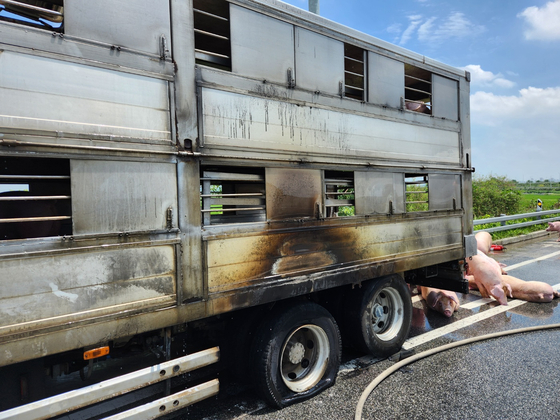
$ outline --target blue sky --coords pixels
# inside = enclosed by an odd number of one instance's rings
[[[560,0],[472,0],[468,1],[408,0],[385,2],[366,0],[320,0],[320,15],[334,21],[450,65],[471,71],[471,127],[472,157],[477,176],[496,175],[520,181],[546,179],[560,179]],[[308,0],[282,0],[287,3],[308,10]]]

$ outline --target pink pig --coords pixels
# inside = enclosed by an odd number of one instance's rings
[[[558,231],[560,234],[560,222],[548,222],[548,226],[549,225],[546,229],[546,231]],[[557,241],[560,242],[560,235],[559,238]]]
[[[477,249],[486,254],[490,253],[492,243],[492,239],[491,235],[487,232],[486,231],[483,231],[476,233],[475,237],[477,242]]]
[[[507,295],[513,297],[511,288],[509,284],[505,283],[502,277],[502,270],[498,262],[482,253],[479,249],[477,255],[471,257],[468,263],[467,275],[474,276],[474,281],[483,298],[488,298],[491,294],[501,305],[507,305]]]
[[[430,308],[441,313],[447,317],[451,317],[455,311],[457,311],[460,305],[458,298],[455,292],[423,286],[417,286],[422,297]]]

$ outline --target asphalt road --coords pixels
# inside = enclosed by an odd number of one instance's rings
[[[463,346],[422,359],[403,367],[383,381],[371,394],[364,406],[363,419],[425,419],[434,418],[459,419],[560,419],[560,328],[543,331],[518,334]],[[292,420],[321,419],[353,419],[357,403],[364,389],[382,372],[397,362],[391,359],[377,360],[345,350],[343,363],[335,385],[316,397],[304,402],[279,410],[269,408],[247,387],[231,381],[224,373],[221,378],[221,391],[219,395],[170,415],[165,419],[207,419],[222,420],[245,419],[257,420],[280,419]],[[404,346],[416,354],[448,343],[496,332],[560,323],[559,299],[549,303],[531,303],[510,299],[508,306],[500,306],[495,302],[481,299],[476,291],[466,295],[459,295],[462,307],[449,319],[426,308],[424,302],[414,298],[414,318],[410,336]],[[542,239],[507,246],[505,251],[491,255],[497,260],[508,265],[507,273],[525,280],[539,280],[560,288],[560,244],[554,235]]]

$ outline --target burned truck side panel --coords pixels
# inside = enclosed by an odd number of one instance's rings
[[[461,261],[467,256],[472,220],[468,74],[275,0],[160,0],[119,1],[51,0],[51,10],[34,19],[17,17],[24,6],[0,1],[0,240],[0,367],[52,356],[61,366],[87,349],[145,335],[170,337],[170,328],[181,329],[185,323],[203,329],[220,315],[244,309],[264,312],[261,330],[280,331],[276,336],[257,335],[253,342],[282,341],[293,366],[278,368],[280,378],[268,378],[266,365],[254,374],[265,382],[274,379],[279,397],[264,395],[271,404],[280,407],[321,391],[333,381],[339,337],[335,319],[321,307],[320,292],[333,290],[343,304],[363,308],[336,321],[348,325],[373,308],[389,308],[377,324],[402,323],[386,332],[365,324],[367,345],[383,354],[396,350],[407,334],[408,299],[404,279],[462,290]],[[321,352],[299,346],[302,341],[322,343]],[[313,370],[304,367],[308,358],[316,358]],[[297,324],[298,314],[305,314],[306,325]],[[264,350],[256,344],[244,343],[258,353]],[[285,355],[270,354],[275,364]]]
[[[207,55],[196,53],[201,67],[197,70],[199,135],[196,151],[201,153],[202,222],[207,294],[210,300],[227,290],[233,301],[235,292],[261,284],[266,288],[289,282],[289,277],[311,275],[339,277],[335,284],[351,283],[349,272],[370,271],[372,266],[389,263],[400,273],[463,258],[464,237],[469,231],[470,181],[468,84],[465,73],[398,50],[386,51],[379,42],[366,37],[354,38],[355,32],[312,15],[287,16],[280,2],[270,2],[275,12],[262,13],[261,5],[242,0],[230,2],[228,23],[231,43],[227,62],[215,62]],[[235,177],[241,166],[253,168],[251,175],[261,175],[258,181],[240,175],[238,180],[220,181],[220,176]],[[415,185],[418,181],[426,187],[421,203],[414,203]],[[430,114],[409,111],[408,104],[426,103]],[[332,217],[337,208],[350,208],[352,216]],[[241,199],[250,182],[255,196]],[[464,290],[459,278],[450,286]],[[211,197],[210,184],[218,191]],[[260,38],[252,35],[267,32]],[[199,41],[200,48],[209,46]],[[226,188],[231,198],[225,199]]]

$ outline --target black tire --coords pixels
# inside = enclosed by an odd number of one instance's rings
[[[274,308],[263,321],[254,339],[251,354],[253,362],[253,377],[259,394],[273,407],[281,408],[316,395],[334,384],[340,364],[341,354],[341,341],[338,326],[328,311],[315,303],[300,302]]]
[[[384,357],[394,354],[400,350],[409,333],[412,319],[412,307],[411,296],[407,285],[399,275],[392,275],[363,283],[362,288],[356,288],[349,293],[345,300],[344,323],[346,336],[355,348],[378,357]]]

